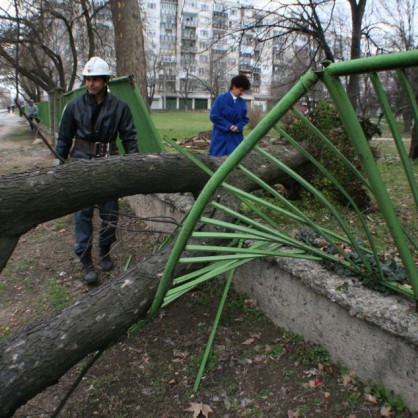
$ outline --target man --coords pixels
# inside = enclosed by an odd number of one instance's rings
[[[247,108],[245,100],[241,96],[250,89],[251,85],[249,79],[244,75],[236,75],[231,81],[229,91],[217,97],[212,107],[210,114],[210,119],[213,123],[213,128],[209,150],[209,154],[215,156],[225,156],[230,155],[235,148],[243,141],[243,131],[244,127],[249,121],[247,114]]]
[[[98,57],[92,57],[85,65],[83,72],[87,92],[81,96],[70,101],[67,105],[63,113],[59,128],[56,151],[59,157],[65,160],[69,154],[72,158],[95,159],[117,154],[116,140],[119,133],[126,153],[134,153],[138,152],[136,137],[136,132],[129,107],[126,103],[109,93],[107,86],[111,76],[108,64],[102,59]],[[85,274],[84,279],[87,284],[95,284],[98,279],[92,260],[92,242],[93,228],[92,224],[93,206],[76,212],[74,217],[75,225],[75,253],[80,259]],[[101,223],[99,243],[100,266],[103,271],[109,271],[113,269],[114,265],[110,255],[111,244],[116,240],[116,226],[118,219],[118,200],[112,200],[98,204]]]
[[[28,100],[28,116],[30,123],[31,129],[32,131],[35,130],[35,125],[33,124],[33,120],[35,120],[39,124],[38,109],[36,105],[32,99]]]

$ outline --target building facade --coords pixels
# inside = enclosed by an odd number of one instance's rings
[[[147,59],[150,93],[153,97],[152,109],[186,109],[190,110],[209,109],[216,96],[228,89],[230,79],[237,74],[246,74],[251,81],[252,89],[246,96],[249,107],[265,110],[271,97],[271,92],[273,61],[272,47],[270,42],[258,42],[256,22],[267,17],[259,11],[243,6],[241,2],[231,1],[216,3],[212,0],[146,0],[142,5],[145,21]]]

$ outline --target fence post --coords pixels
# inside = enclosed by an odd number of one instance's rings
[[[59,108],[59,101],[60,97],[64,92],[64,90],[60,88],[55,88],[48,92],[49,102],[49,108],[50,130],[51,140],[53,145],[56,146],[56,138],[55,133],[57,132],[60,118],[58,114]]]

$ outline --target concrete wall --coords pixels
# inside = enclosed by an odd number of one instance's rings
[[[385,387],[400,395],[411,410],[418,412],[418,316],[414,311],[414,304],[400,297],[393,296],[387,297],[365,288],[355,281],[332,274],[315,263],[310,261],[276,258],[259,259],[245,265],[237,271],[234,282],[237,290],[248,295],[254,299],[263,312],[279,326],[304,336],[306,340],[312,341],[320,344],[328,350],[333,360],[355,372],[365,382],[382,383]]]
[[[415,304],[399,296],[386,297],[381,294],[365,288],[355,280],[335,275],[324,269],[319,264],[310,261],[289,259],[275,257],[255,260],[238,269],[234,281],[237,290],[246,294],[256,301],[258,305],[274,323],[290,331],[303,335],[305,339],[320,344],[328,350],[334,361],[354,371],[364,382],[382,383],[386,388],[401,396],[406,405],[413,411],[418,411],[418,315],[415,311]],[[139,216],[171,216],[180,221],[193,201],[189,196],[177,195],[154,195],[130,197],[130,203]],[[166,232],[171,231],[173,227],[169,225]]]

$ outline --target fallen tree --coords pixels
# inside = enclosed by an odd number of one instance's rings
[[[17,408],[49,386],[57,382],[62,375],[87,355],[108,346],[134,323],[145,316],[152,301],[171,249],[167,247],[113,280],[93,291],[61,312],[23,331],[0,346],[0,417],[11,416]],[[92,161],[77,161],[58,167],[54,167],[0,177],[0,257],[4,268],[20,236],[42,222],[62,216],[83,207],[111,198],[137,194],[185,192],[198,193],[209,178],[185,157],[171,154],[156,155],[132,155]],[[290,180],[285,173],[261,160],[255,155],[249,155],[243,163],[269,184],[285,183]],[[300,169],[306,162],[301,154],[280,146],[275,152],[286,165],[296,170]],[[255,190],[258,186],[237,172],[232,174],[227,181],[245,191]],[[221,159],[199,154],[195,156],[215,171]]]

